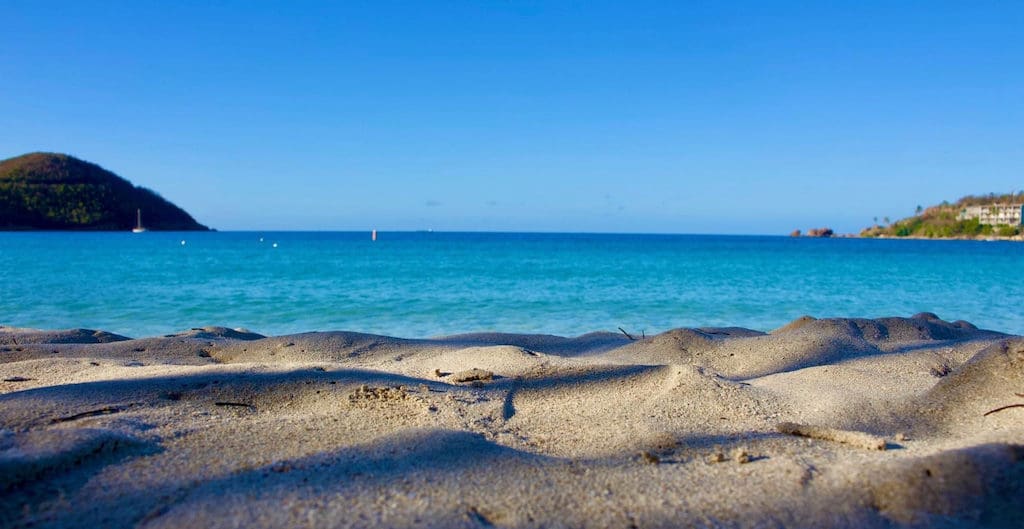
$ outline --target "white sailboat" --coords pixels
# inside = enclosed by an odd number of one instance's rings
[[[143,226],[141,220],[141,209],[137,209],[137,223],[136,227],[132,229],[132,233],[142,233],[148,231]]]

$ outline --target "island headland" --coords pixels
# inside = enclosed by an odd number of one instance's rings
[[[938,205],[927,207],[918,206],[915,215],[891,222],[886,219],[884,225],[878,223],[861,231],[860,237],[878,238],[978,239],[1024,240],[1024,214],[1024,193],[997,194],[991,193],[986,195],[966,196],[953,203],[945,202]]]
[[[127,180],[99,166],[65,154],[39,152],[0,161],[0,230],[69,230],[126,231],[137,227],[139,216],[146,230],[207,231],[208,227],[199,223],[189,214],[151,190],[133,184]]]

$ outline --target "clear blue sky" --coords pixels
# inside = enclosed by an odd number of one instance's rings
[[[878,216],[903,217],[915,208],[972,193],[1013,191],[1024,187],[1024,1],[682,2],[383,2],[174,2],[60,2],[0,0],[0,159],[39,150],[71,153],[157,191],[218,229],[414,229],[715,233],[779,233],[825,225],[855,232]]]

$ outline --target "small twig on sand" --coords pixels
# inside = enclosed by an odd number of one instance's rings
[[[121,412],[127,409],[130,406],[110,406],[98,409],[83,412],[69,416],[50,419],[52,424],[71,421],[94,416],[105,415]]]
[[[256,406],[252,404],[246,403],[236,402],[222,401],[218,401],[213,403],[217,406],[232,407],[242,407],[247,408],[252,410],[256,410]]]
[[[1003,406],[989,411],[983,414],[983,416],[987,416],[1007,409],[1021,407],[1019,408],[1024,408],[1024,404],[1010,404],[1012,405]]]
[[[1024,408],[1024,404],[1011,404],[994,409],[987,412],[982,415],[986,416],[1008,409],[1015,408],[1019,407]],[[1022,398],[1024,398],[1024,393],[1014,393],[1015,396]]]
[[[775,426],[780,433],[842,443],[870,450],[886,450],[886,444],[885,439],[862,432],[843,430],[784,422]]]
[[[635,340],[637,339],[625,331],[622,327],[618,327],[619,330],[630,340],[636,341]]]

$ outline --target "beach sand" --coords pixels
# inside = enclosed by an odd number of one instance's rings
[[[816,527],[1023,527],[1024,519],[1024,407],[997,408],[1024,403],[1024,339],[922,314],[910,318],[860,319],[800,319],[769,334],[733,328],[679,329],[645,338],[598,332],[574,338],[504,334],[475,334],[413,340],[346,332],[320,332],[274,337],[215,327],[138,340],[91,330],[45,331],[0,327],[0,527]]]

